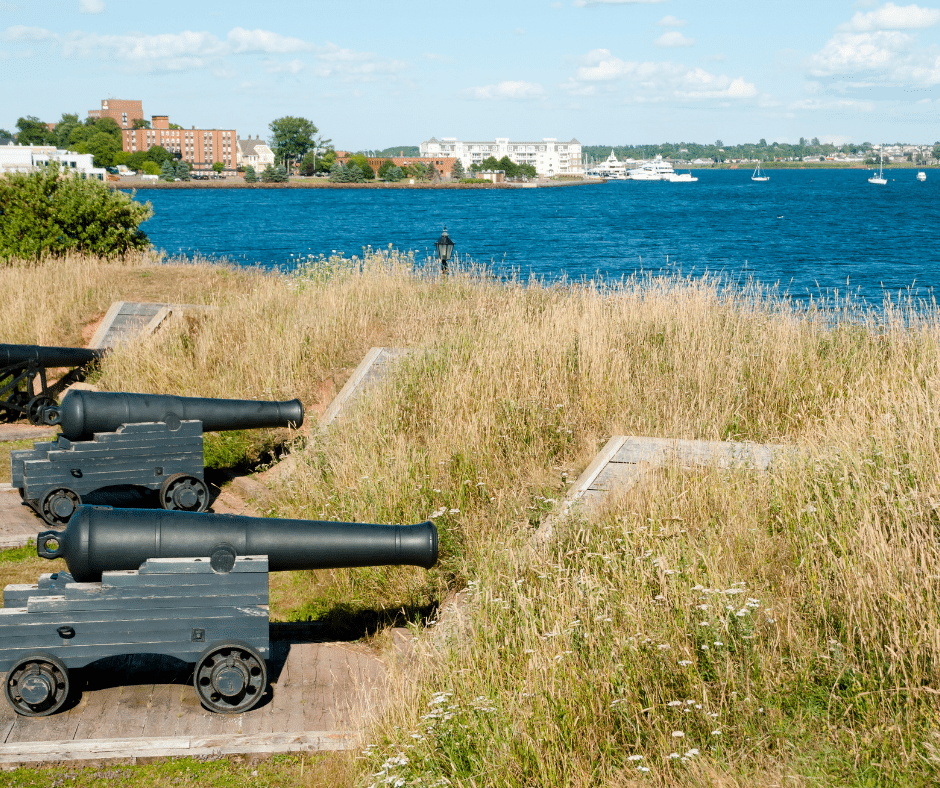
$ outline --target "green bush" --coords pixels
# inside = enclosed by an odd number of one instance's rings
[[[244,179],[246,183],[254,183],[258,181],[258,177],[254,168],[250,164],[245,168]]]
[[[60,175],[58,165],[53,164],[40,171],[12,174],[0,179],[0,262],[7,263],[14,258],[39,261],[46,257],[75,252],[104,256],[125,255],[128,251],[148,249],[149,240],[138,226],[153,215],[151,203],[140,204],[124,193],[111,189],[100,181]]]

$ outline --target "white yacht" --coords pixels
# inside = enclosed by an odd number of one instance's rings
[[[868,182],[877,185],[886,185],[888,180],[883,177],[883,147],[881,150],[879,171],[877,175],[873,173],[872,177],[868,179]]]
[[[630,180],[647,181],[660,181],[670,179],[666,176],[671,176],[675,174],[672,166],[667,162],[663,160],[661,155],[656,155],[655,159],[644,163],[638,168],[629,170],[626,175]]]
[[[668,182],[679,183],[697,182],[699,178],[692,176],[691,171],[687,173],[674,173],[665,175],[663,179]]]
[[[920,170],[917,174],[916,179],[921,182],[925,181],[926,179],[926,173]]]
[[[592,167],[586,173],[587,176],[606,178],[612,180],[622,180],[627,179],[627,172],[625,164],[617,159],[612,149],[609,156],[604,162]]]

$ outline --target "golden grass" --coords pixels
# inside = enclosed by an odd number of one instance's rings
[[[403,609],[411,615],[453,590],[470,587],[464,634],[443,639],[414,626],[423,660],[401,676],[399,703],[377,727],[359,779],[427,785],[851,785],[928,784],[937,779],[940,648],[938,565],[940,334],[936,306],[906,303],[866,312],[850,304],[819,304],[801,311],[754,287],[730,288],[713,279],[633,279],[613,286],[500,283],[471,270],[445,278],[415,270],[410,258],[378,253],[360,261],[315,261],[301,277],[211,271],[198,298],[219,310],[115,353],[104,363],[99,383],[106,388],[213,396],[302,399],[312,406],[331,379],[336,386],[371,345],[409,346],[414,351],[336,427],[296,445],[297,468],[279,484],[271,515],[411,523],[436,515],[443,557],[436,570],[370,569],[291,577],[285,618]],[[741,470],[689,474],[668,467],[594,517],[557,524],[555,541],[540,555],[528,548],[534,528],[611,434],[775,442],[799,449],[765,475]],[[107,268],[86,260],[83,287],[66,291],[76,298],[104,285]]]

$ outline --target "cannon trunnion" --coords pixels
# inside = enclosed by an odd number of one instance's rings
[[[49,531],[39,535],[37,553],[48,558],[65,557],[69,570],[41,576],[37,585],[8,585],[4,590],[4,607],[0,612],[0,672],[5,672],[4,695],[17,714],[44,717],[59,710],[70,695],[70,671],[107,657],[131,654],[167,655],[194,664],[193,683],[203,705],[216,713],[246,712],[260,700],[267,686],[267,659],[270,655],[267,572],[288,569],[410,564],[430,568],[438,558],[437,528],[430,522],[405,526],[255,518],[150,510],[119,510],[82,506],[64,532]],[[122,528],[128,549],[122,549],[117,538]],[[135,568],[107,568],[137,563]]]
[[[87,494],[105,487],[132,485],[157,491],[162,509],[203,512],[211,500],[204,478],[203,431],[299,426],[303,423],[303,408],[299,400],[279,402],[190,398],[141,394],[70,391],[59,406],[48,406],[44,412],[46,423],[58,425],[61,432],[52,442],[36,442],[33,449],[11,451],[11,481],[23,498],[49,525],[64,526]]]

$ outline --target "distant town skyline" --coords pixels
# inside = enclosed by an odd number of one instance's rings
[[[578,140],[585,145],[630,145],[666,142],[795,142],[801,137],[830,141],[931,143],[940,138],[940,7],[845,0],[823,3],[794,0],[784,8],[730,0],[717,4],[678,0],[527,0],[509,4],[483,0],[470,6],[418,1],[396,8],[371,0],[335,4],[314,0],[274,0],[262,6],[235,0],[223,8],[168,0],[156,6],[89,0],[0,0],[0,65],[4,72],[0,127],[14,132],[17,118],[32,114],[52,123],[64,112],[78,112],[82,119],[105,98],[141,99],[146,118],[159,113],[186,127],[237,129],[239,137],[269,136],[268,122],[283,115],[307,116],[339,148],[356,150],[418,144],[433,137]]]

